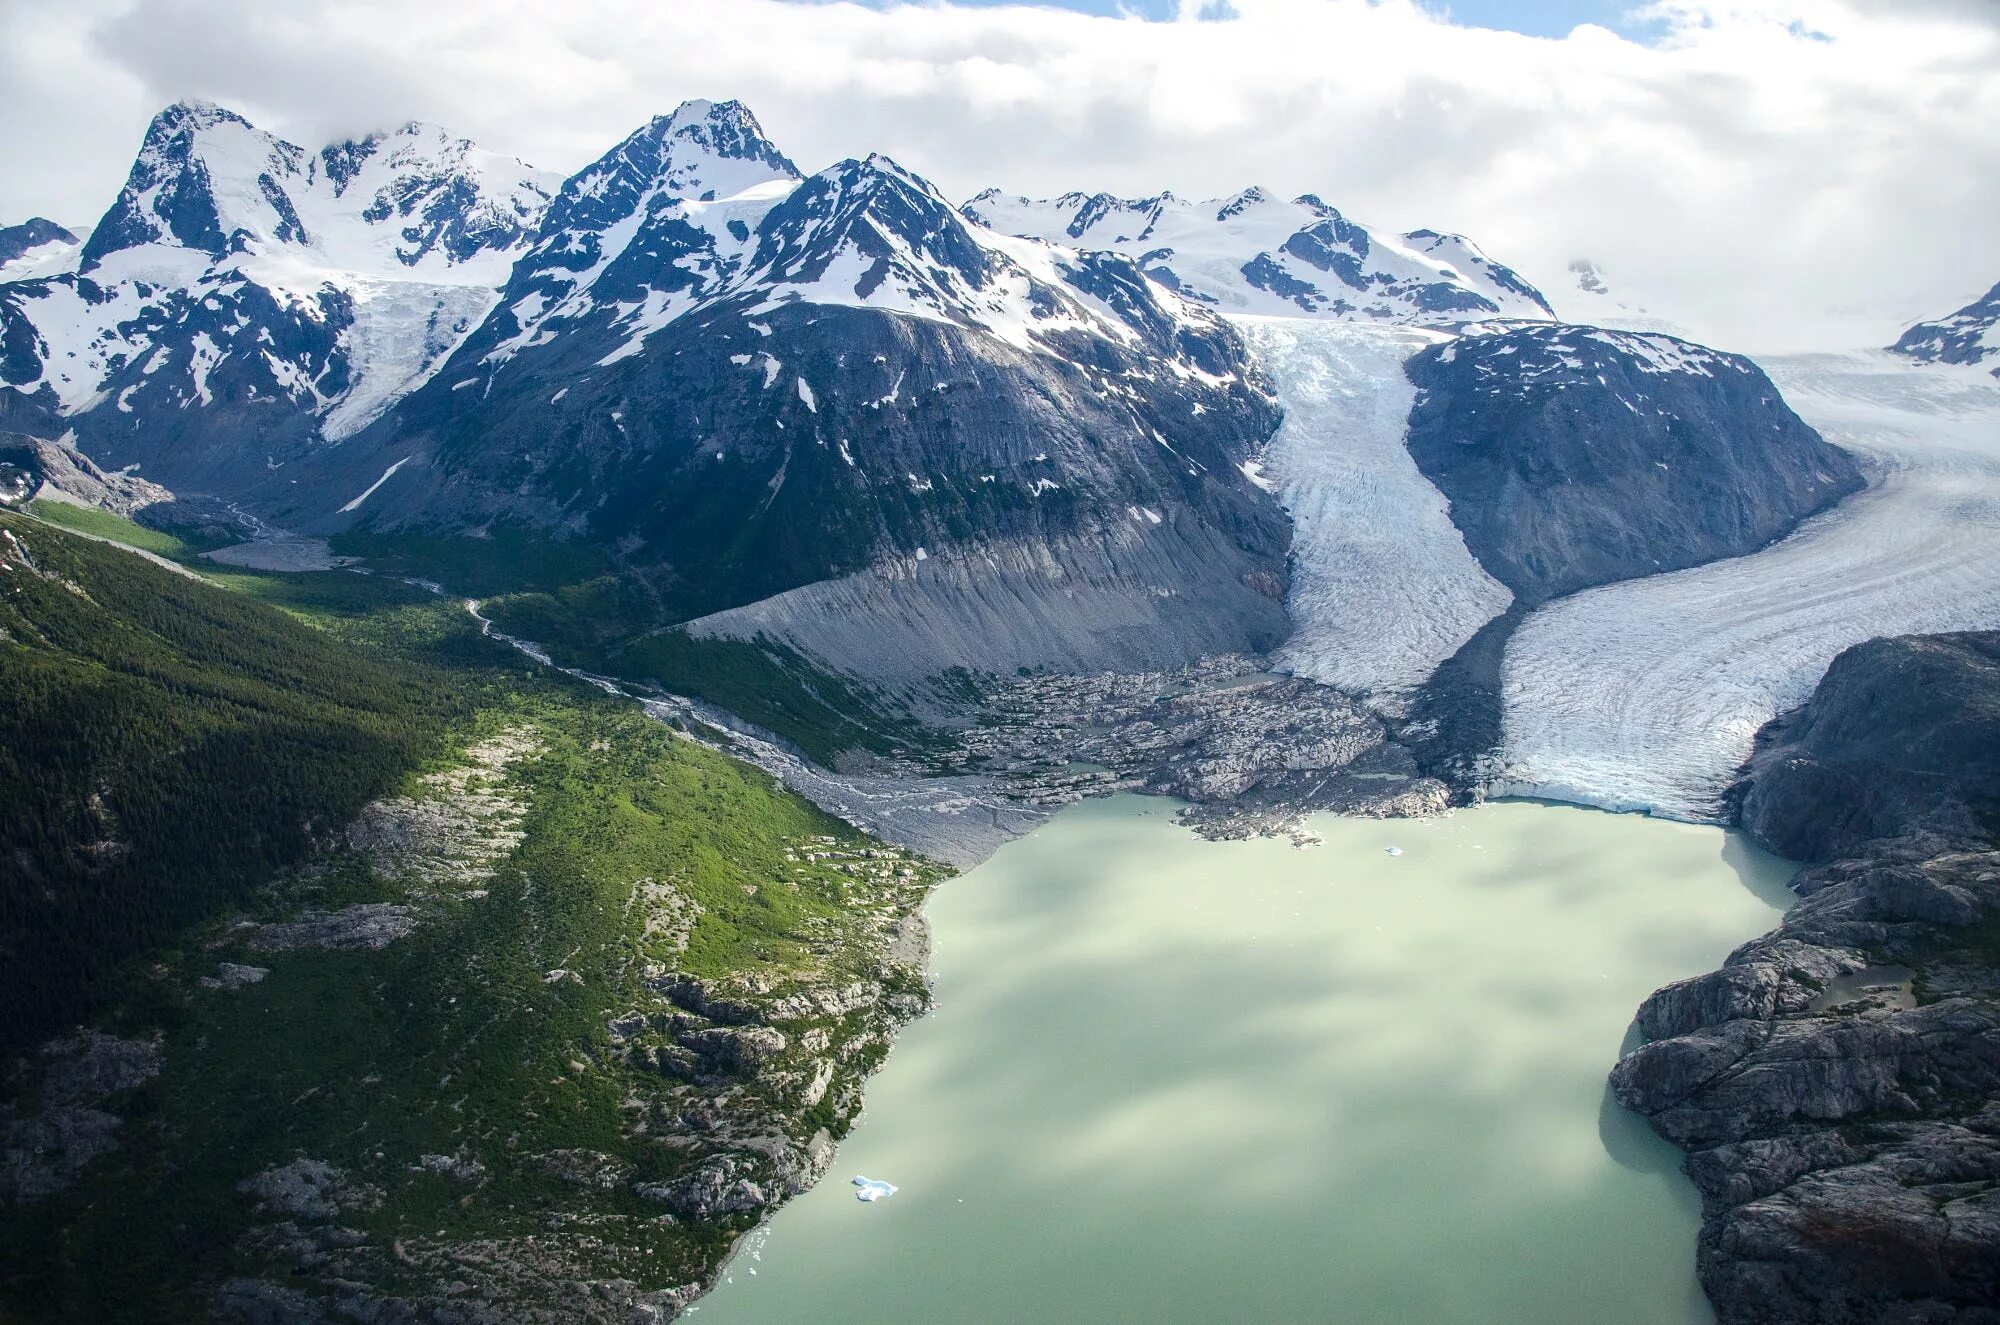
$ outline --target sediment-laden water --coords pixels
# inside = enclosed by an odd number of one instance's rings
[[[1676,1323],[1709,1319],[1692,1274],[1697,1208],[1674,1152],[1605,1098],[1603,1082],[1639,1001],[1664,981],[1701,972],[1776,920],[1790,868],[1721,830],[1525,801],[1493,804],[1429,822],[1315,819],[1325,845],[1300,851],[1281,841],[1205,843],[1172,822],[1172,803],[1128,797],[1076,806],[934,896],[937,1011],[905,1032],[827,1180],[753,1237],[696,1317],[702,1321],[1041,1320]],[[896,1184],[892,1198],[856,1201],[855,1175]]]

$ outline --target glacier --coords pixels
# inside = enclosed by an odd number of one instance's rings
[[[1277,392],[1286,417],[1260,458],[1255,478],[1271,486],[1294,522],[1293,577],[1286,604],[1294,632],[1272,657],[1274,668],[1368,696],[1378,707],[1393,710],[1443,662],[1512,602],[1512,594],[1475,561],[1449,515],[1446,499],[1420,472],[1404,443],[1415,390],[1401,368],[1408,355],[1451,336],[1407,327],[1282,318],[1232,317]]]
[[[1862,461],[1871,486],[1764,551],[1687,570],[1607,585],[1550,603],[1529,616],[1508,646],[1503,666],[1503,772],[1493,789],[1700,821],[1718,818],[1723,794],[1764,721],[1803,702],[1839,651],[1874,636],[2000,626],[2000,384],[1976,370],[1910,364],[1882,352],[1764,358],[1760,362],[1801,417]]]

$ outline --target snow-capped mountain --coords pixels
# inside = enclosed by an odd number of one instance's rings
[[[1996,285],[1983,296],[1948,317],[1911,326],[1889,349],[1919,361],[1981,366],[1991,360],[2000,361],[2000,283]],[[1992,373],[2000,377],[2000,363],[1996,363]]]
[[[688,101],[671,115],[657,117],[561,186],[534,241],[504,289],[498,310],[469,345],[481,363],[498,366],[521,352],[587,326],[616,328],[631,352],[637,352],[645,336],[715,294],[739,271],[751,247],[750,228],[802,178],[794,165],[765,140],[755,120],[739,102]]]
[[[1094,580],[1151,585],[1126,640],[1133,658],[1279,633],[1284,523],[1274,504],[1240,470],[1276,420],[1235,333],[1214,313],[1149,280],[1130,259],[1000,235],[960,213],[928,182],[883,156],[844,161],[802,178],[737,103],[692,102],[650,123],[562,186],[493,313],[429,382],[325,460],[346,484],[294,520],[472,530],[504,518],[580,533],[619,552],[682,615],[740,604],[901,559],[919,585],[977,547],[1033,582],[1009,592],[1017,614],[1044,592],[1076,602]],[[968,632],[1020,625],[992,602]]]
[[[65,269],[73,260],[82,242],[73,232],[43,217],[33,217],[24,223],[0,228],[0,282],[54,274]]]
[[[422,124],[309,152],[212,105],[182,101],[155,116],[123,189],[81,250],[74,272],[0,284],[0,380],[87,441],[110,464],[143,463],[176,481],[210,484],[249,453],[274,468],[305,443],[348,435],[422,380],[485,315],[546,206],[555,178]]]
[[[754,316],[796,303],[864,308],[940,320],[988,332],[1020,348],[1048,348],[1068,331],[1130,338],[1130,319],[1165,316],[1213,332],[1214,321],[1164,292],[1106,277],[1104,259],[991,231],[955,211],[933,186],[882,155],[839,163],[806,179],[769,141],[741,103],[693,101],[647,125],[562,186],[533,245],[508,282],[494,316],[468,343],[463,358],[496,373],[518,355],[587,330],[614,338],[600,364],[640,353],[648,337],[688,314],[725,303]]]
[[[1051,200],[1034,200],[989,190],[965,203],[964,213],[996,231],[1078,247],[1113,251],[1132,257],[1157,281],[1220,312],[1439,325],[1498,317],[1552,319],[1555,315],[1539,292],[1509,268],[1489,258],[1468,238],[1425,230],[1383,235],[1350,219],[1311,194],[1287,202],[1257,187],[1225,200],[1189,201],[1167,194],[1136,200],[1071,192]]]

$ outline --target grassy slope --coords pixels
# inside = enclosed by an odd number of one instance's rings
[[[522,531],[504,531],[483,539],[367,534],[344,535],[332,540],[336,552],[363,557],[386,572],[426,577],[485,600],[483,608],[505,632],[537,642],[566,664],[651,684],[708,701],[793,742],[819,763],[832,765],[848,750],[881,755],[927,752],[932,736],[891,701],[852,679],[831,674],[795,651],[770,641],[699,640],[657,625],[693,615],[687,604],[661,598],[596,552],[538,538]]]
[[[354,852],[338,851],[275,887],[223,898],[221,913],[168,939],[153,935],[143,962],[127,963],[106,1023],[125,1034],[165,1031],[164,1074],[116,1101],[124,1148],[92,1164],[76,1191],[20,1207],[0,1228],[0,1319],[201,1319],[225,1277],[266,1272],[283,1281],[292,1259],[270,1245],[239,1182],[262,1169],[306,1154],[338,1165],[383,1192],[380,1208],[342,1216],[376,1245],[443,1246],[484,1238],[522,1259],[530,1236],[583,1226],[593,1233],[578,1255],[649,1288],[688,1283],[706,1271],[748,1217],[673,1224],[622,1186],[603,1192],[552,1177],[523,1156],[579,1147],[615,1156],[638,1178],[669,1178],[690,1161],[685,1148],[633,1133],[628,1102],[663,1084],[610,1051],[606,1020],[635,1001],[646,962],[714,978],[760,972],[781,982],[805,967],[834,980],[871,968],[860,927],[913,910],[933,873],[890,884],[791,859],[787,850],[825,836],[858,850],[867,842],[754,771],[682,740],[629,705],[532,668],[477,634],[457,607],[376,579],[344,575],[229,576],[313,626],[122,555],[34,530],[25,536],[95,576],[94,599],[141,611],[146,594],[170,594],[175,612],[229,623],[236,647],[311,637],[373,689],[420,677],[435,735],[412,740],[389,781],[425,795],[420,776],[501,729],[529,734],[538,748],[499,778],[525,806],[524,839],[475,898],[383,874]],[[412,935],[380,951],[250,953],[237,948],[227,924],[242,915],[268,920],[359,901],[411,902],[425,918]],[[645,929],[640,882],[663,879],[704,908],[683,955]],[[486,1167],[473,1189],[416,1166],[423,1154],[464,1154]],[[269,968],[263,982],[235,992],[200,987],[222,959]],[[79,682],[50,712],[83,718],[97,698]],[[281,784],[295,771],[284,753],[241,770]],[[62,663],[80,676],[101,670],[92,658]],[[135,600],[109,588],[128,573]],[[873,1065],[841,1063],[844,1077]]]
[[[39,520],[67,529],[119,542],[167,557],[189,558],[207,547],[176,534],[147,527],[109,512],[68,502],[42,499],[30,503],[28,508]]]

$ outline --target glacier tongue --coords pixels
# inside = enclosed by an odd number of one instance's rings
[[[1765,720],[1804,701],[1835,655],[1850,645],[1878,636],[2000,626],[2000,385],[1973,370],[1911,367],[1883,354],[1771,358],[1762,364],[1800,415],[1869,468],[1872,486],[1763,552],[1679,572],[1607,585],[1551,603],[1528,618],[1507,649],[1503,674],[1505,790],[1692,819],[1714,818],[1725,789]]]
[[[427,381],[500,300],[497,291],[472,285],[435,285],[412,282],[356,281],[351,291],[361,315],[342,334],[352,386],[322,416],[322,437],[337,442],[359,431],[394,403]]]
[[[1391,703],[1417,685],[1511,602],[1511,594],[1476,562],[1448,514],[1445,498],[1421,473],[1403,442],[1415,391],[1401,368],[1407,356],[1447,336],[1408,328],[1292,319],[1232,318],[1277,389],[1286,418],[1260,460],[1295,524],[1293,577],[1287,607],[1295,632],[1273,657],[1278,668]]]

